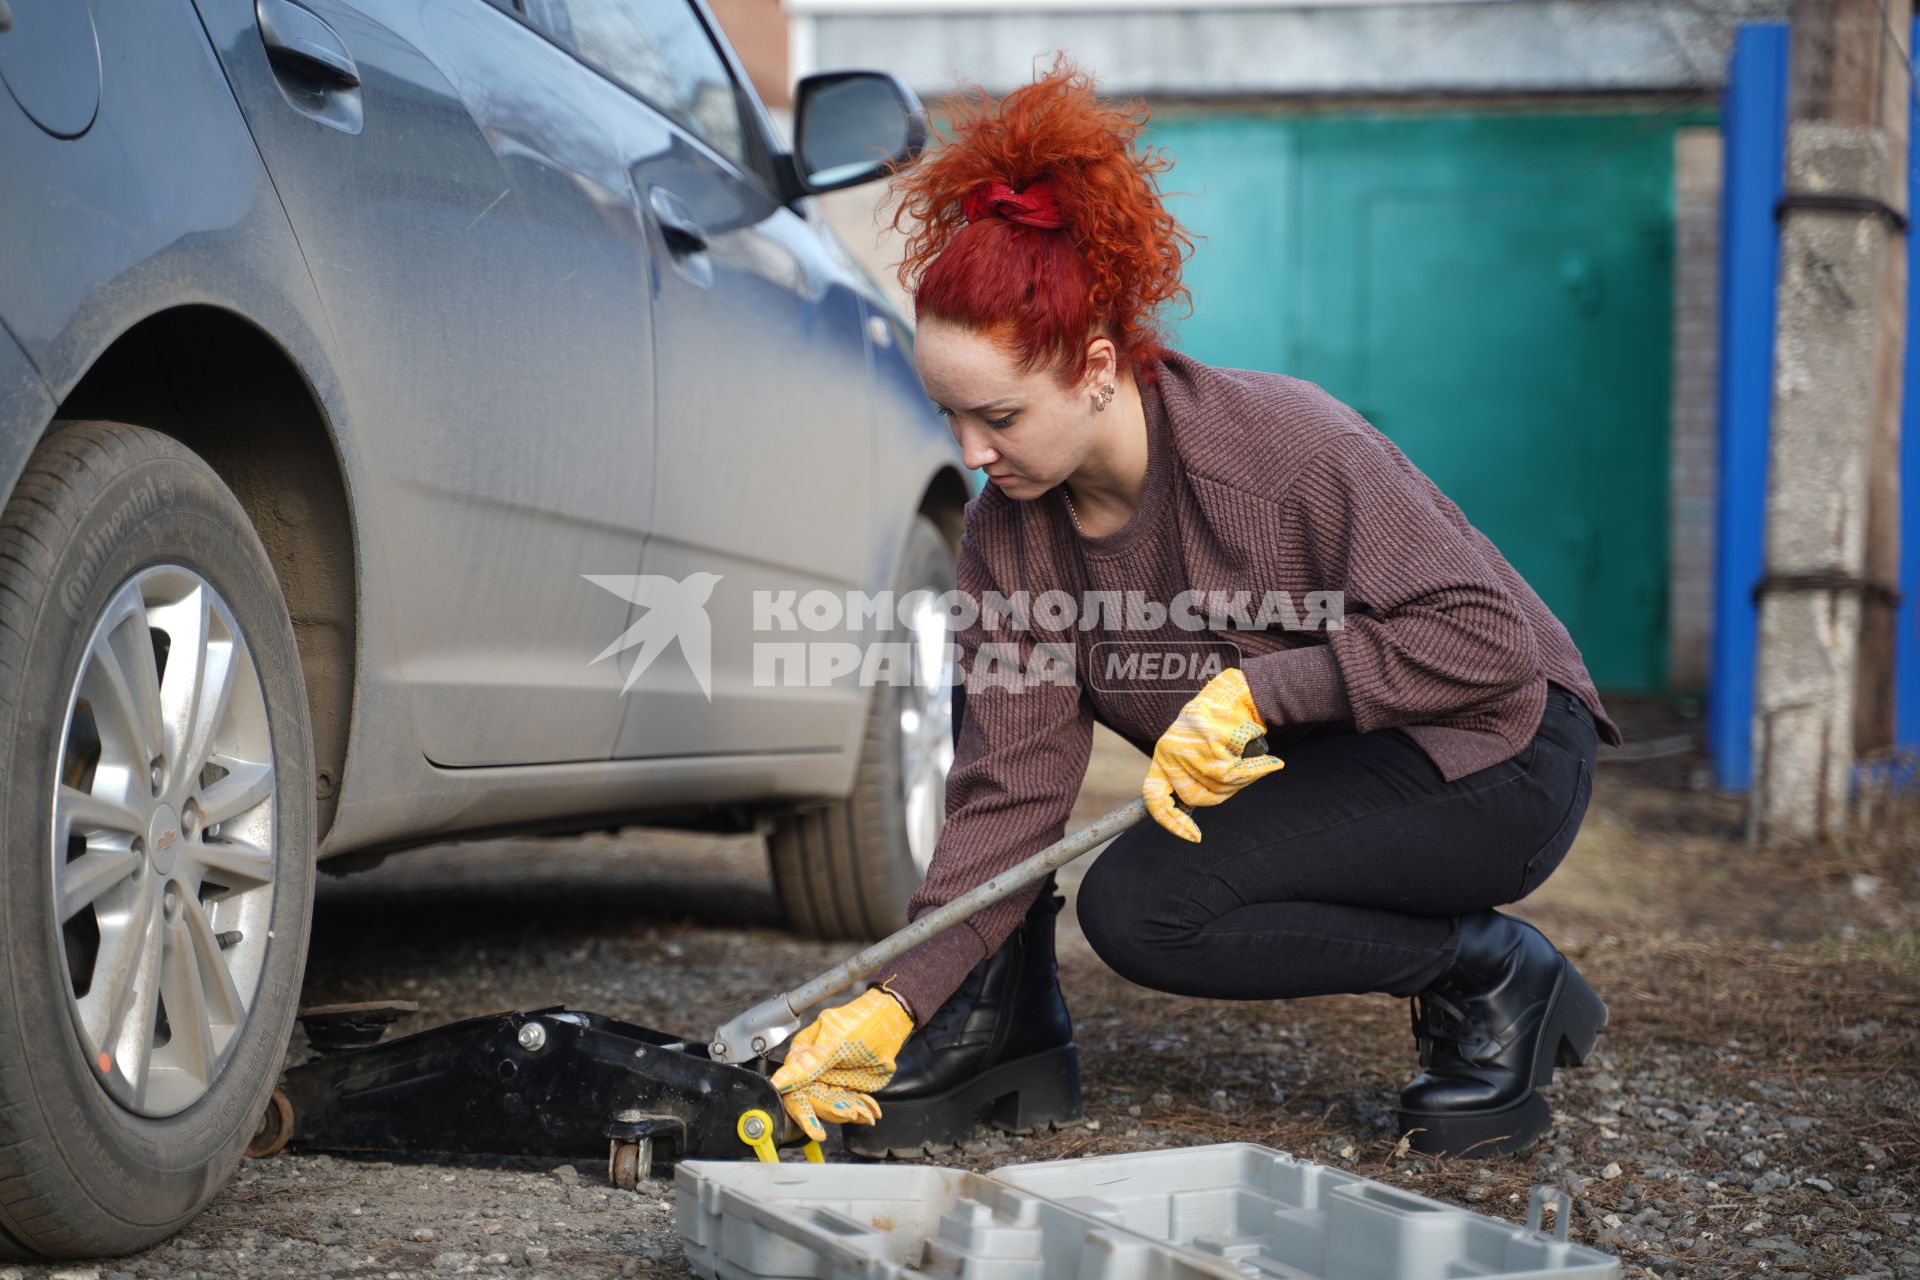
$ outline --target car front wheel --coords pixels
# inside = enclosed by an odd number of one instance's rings
[[[935,599],[956,587],[953,556],[937,526],[922,515],[915,519],[894,585],[894,599],[907,605],[904,634],[896,630],[888,639],[911,646],[911,677],[877,685],[870,700],[854,791],[847,799],[794,812],[780,819],[768,840],[775,884],[789,923],[801,933],[824,938],[871,940],[905,927],[907,901],[923,880],[945,819],[945,782],[953,760],[954,679],[949,620]]]
[[[308,712],[292,626],[267,554],[239,503],[215,473],[180,443],[139,427],[85,421],[60,425],[38,448],[0,518],[0,745],[7,759],[0,785],[0,915],[8,942],[0,961],[0,1252],[33,1259],[126,1253],[166,1238],[199,1212],[228,1181],[265,1106],[284,1055],[304,964],[313,882],[314,805]]]

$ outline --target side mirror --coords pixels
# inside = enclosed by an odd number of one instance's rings
[[[925,110],[915,94],[891,74],[866,71],[840,71],[809,75],[800,81],[796,89],[794,175],[804,192],[817,193],[850,187],[884,176],[892,165],[913,160],[926,144],[927,128]]]

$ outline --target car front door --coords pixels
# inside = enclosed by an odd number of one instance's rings
[[[299,239],[330,320],[362,452],[373,461],[356,501],[363,529],[363,607],[391,617],[392,650],[363,658],[362,682],[389,682],[410,707],[424,754],[445,766],[607,759],[623,712],[617,671],[590,658],[626,624],[627,602],[582,583],[582,573],[633,573],[639,564],[653,497],[653,364],[648,251],[610,124],[638,104],[542,35],[512,0],[196,0]]]
[[[631,644],[620,660],[628,676],[640,661],[615,754],[636,757],[832,748],[843,744],[865,701],[852,679],[827,689],[756,682],[755,641],[846,642],[859,636],[858,626],[782,635],[754,630],[755,593],[827,591],[841,600],[871,573],[869,368],[857,268],[808,218],[781,203],[761,167],[767,146],[758,115],[701,10],[686,0],[563,0],[578,53],[654,106],[671,128],[666,143],[629,151],[633,189],[653,238],[656,268],[655,393],[658,433],[650,534]],[[647,623],[669,583],[686,584],[675,596],[703,610],[705,625],[668,639],[669,619]],[[696,679],[688,647],[711,646],[708,686]]]

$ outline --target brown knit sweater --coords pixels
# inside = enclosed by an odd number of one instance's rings
[[[986,615],[958,635],[968,685],[961,732],[946,790],[947,818],[925,881],[908,906],[913,919],[1060,839],[1088,762],[1096,719],[1148,751],[1214,667],[1182,680],[1164,676],[1172,653],[1243,668],[1274,748],[1316,733],[1404,727],[1449,781],[1515,756],[1531,739],[1542,717],[1549,678],[1583,698],[1606,742],[1620,743],[1569,634],[1496,549],[1393,443],[1317,385],[1281,375],[1210,367],[1174,353],[1142,392],[1150,442],[1142,505],[1121,530],[1087,537],[1073,525],[1059,488],[1025,503],[989,487],[968,505],[958,565],[958,587],[978,600],[1062,590],[1080,604],[1065,630],[1042,629],[1062,616],[1035,609],[1024,629]],[[924,942],[881,974],[922,1020],[1015,928],[1039,890],[1033,887]],[[981,678],[978,659],[983,642],[1032,660],[1037,644],[1072,650],[1071,678],[1058,681]],[[1082,626],[1100,591],[1173,605],[1183,592],[1202,592],[1155,630],[1128,628],[1109,609]],[[1344,592],[1342,625],[1309,629],[1316,592]],[[1257,614],[1277,590],[1294,606]],[[1251,593],[1236,614],[1233,593]]]

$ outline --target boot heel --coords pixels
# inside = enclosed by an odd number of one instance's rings
[[[1593,1050],[1599,1033],[1608,1022],[1609,1012],[1605,1004],[1570,962],[1566,962],[1562,985],[1549,1016],[1542,1047],[1545,1051],[1536,1059],[1535,1086],[1550,1083],[1554,1067],[1583,1067]]]
[[[995,1100],[990,1122],[995,1128],[1019,1135],[1027,1135],[1042,1127],[1078,1121],[1084,1116],[1076,1045],[1070,1044],[1026,1060],[1021,1065],[1017,1089]]]

